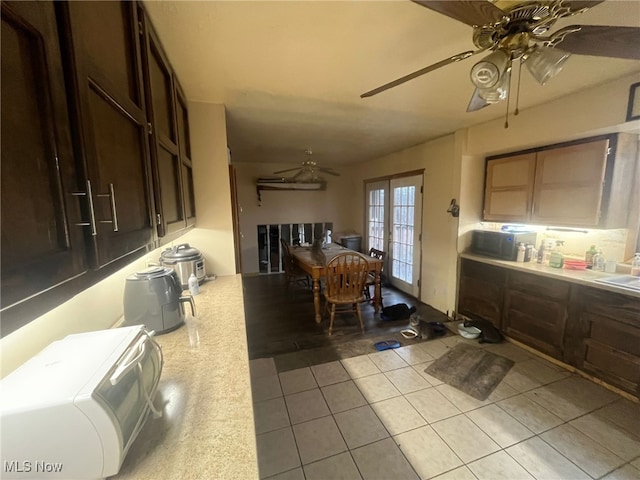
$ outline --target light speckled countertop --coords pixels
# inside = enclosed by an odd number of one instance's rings
[[[547,265],[534,262],[518,262],[495,259],[470,253],[461,253],[460,257],[488,264],[505,267],[511,269],[566,281],[630,296],[640,298],[640,292],[597,282],[595,280],[601,278],[619,276],[625,274],[617,273],[594,272],[590,270],[575,270],[560,268],[552,268]]]
[[[195,320],[188,319],[187,324],[172,332],[155,337],[163,349],[164,367],[155,403],[157,407],[162,405],[163,416],[157,419],[149,418],[127,455],[119,474],[109,478],[142,480],[151,479],[258,479],[258,472],[255,431],[254,423],[241,275],[219,277],[202,285],[200,294],[194,297],[197,309]]]

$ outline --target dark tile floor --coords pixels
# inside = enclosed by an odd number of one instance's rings
[[[374,311],[374,306],[366,302],[361,305],[366,332],[361,334],[356,315],[347,313],[336,316],[333,335],[328,335],[328,318],[316,325],[314,318],[313,293],[309,290],[293,284],[287,289],[283,275],[243,276],[244,297],[249,353],[250,359],[273,357],[278,370],[281,372],[375,352],[374,343],[383,340],[398,340],[403,345],[419,344],[422,340],[407,340],[401,336],[400,331],[408,326],[408,320],[384,321]],[[382,290],[384,306],[404,303],[415,308],[424,321],[447,322],[446,315],[391,287],[384,286]]]

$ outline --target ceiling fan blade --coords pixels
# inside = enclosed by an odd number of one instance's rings
[[[489,105],[489,103],[479,95],[479,90],[476,88],[474,91],[467,108],[467,112],[471,112],[479,110]]]
[[[500,21],[504,17],[508,15],[489,1],[480,0],[441,1],[419,0],[412,0],[413,2],[471,26],[480,26]]]
[[[640,60],[640,28],[633,27],[600,26],[590,25],[572,25],[559,30],[550,36],[553,46],[574,54],[609,57]]]
[[[295,168],[287,169],[279,171],[273,172],[274,175],[282,173],[284,173],[297,170],[301,168],[302,167],[297,167]]]
[[[325,173],[336,176],[340,176],[340,174],[331,170],[331,169],[319,167],[317,167],[317,170],[321,171],[324,173]]]
[[[447,65],[453,63],[463,60],[484,50],[478,50],[476,51],[468,51],[458,54],[436,63],[426,67],[388,83],[361,95],[361,99],[372,96],[399,85],[420,76]]]

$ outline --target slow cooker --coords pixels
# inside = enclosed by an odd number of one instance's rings
[[[173,247],[168,248],[161,253],[160,261],[161,265],[174,269],[178,276],[183,289],[188,289],[188,279],[192,273],[196,276],[199,284],[203,282],[206,275],[204,258],[200,251],[196,248],[192,247],[187,243],[183,243]]]

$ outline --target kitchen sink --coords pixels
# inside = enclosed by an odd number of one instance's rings
[[[596,282],[603,283],[637,291],[640,291],[640,277],[633,276],[629,275],[624,275],[620,276],[595,279]]]

